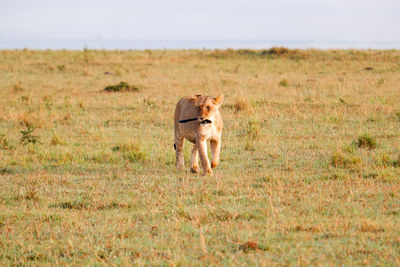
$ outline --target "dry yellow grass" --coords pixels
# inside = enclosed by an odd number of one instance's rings
[[[400,51],[312,50],[291,50],[279,48],[262,51],[245,50],[127,51],[0,51],[0,264],[97,264],[244,265],[359,265],[364,264],[400,265]],[[227,97],[222,111],[225,124],[220,164],[211,178],[175,171],[173,143],[173,112],[178,98],[195,93],[215,95],[222,93]],[[104,92],[105,87],[119,84],[122,80],[139,91],[125,92]],[[189,149],[186,145],[185,156],[189,160]]]

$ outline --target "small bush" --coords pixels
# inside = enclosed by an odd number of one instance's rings
[[[377,147],[377,142],[375,138],[370,136],[370,135],[366,133],[358,137],[357,141],[354,143],[360,148],[366,148],[370,150],[371,150]]]
[[[38,138],[38,136],[36,136],[32,135],[32,133],[35,129],[34,127],[30,126],[29,125],[25,131],[21,131],[22,136],[20,139],[21,144],[26,145],[29,143],[33,143],[34,144],[39,143],[39,144],[41,143]]]
[[[113,85],[108,86],[104,88],[104,91],[111,92],[132,92],[139,91],[139,88],[136,86],[132,86],[127,83],[128,82],[121,81],[119,84]]]

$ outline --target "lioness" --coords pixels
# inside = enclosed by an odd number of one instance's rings
[[[178,170],[184,170],[184,164],[183,147],[185,138],[194,144],[191,155],[191,171],[196,174],[199,170],[198,159],[198,154],[200,154],[200,160],[204,174],[212,175],[213,173],[211,168],[215,168],[218,164],[221,145],[221,138],[223,126],[222,116],[218,108],[222,105],[224,98],[223,94],[216,97],[196,95],[192,97],[185,97],[179,100],[175,109],[174,124],[175,142],[174,146],[176,150],[176,164]],[[207,141],[210,140],[212,155],[211,166],[207,156]]]

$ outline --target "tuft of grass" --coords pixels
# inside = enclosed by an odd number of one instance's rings
[[[395,167],[400,167],[400,153],[397,158],[398,159],[394,161],[393,164]]]
[[[379,166],[387,167],[392,165],[395,166],[396,166],[396,162],[395,161],[391,159],[390,155],[389,155],[386,153],[382,153],[376,156],[375,163]]]
[[[54,133],[51,138],[50,145],[54,146],[59,145],[65,145],[66,143],[65,139],[61,137],[56,133]]]
[[[379,227],[375,222],[367,221],[368,220],[363,220],[359,225],[359,231],[364,232],[370,232],[375,233],[380,232],[384,232],[384,229]]]
[[[260,126],[259,128],[260,123],[257,121],[253,120],[249,120],[247,126],[245,130],[245,150],[249,150],[251,151],[255,150],[255,147],[254,142],[259,136],[260,130]]]
[[[132,204],[114,202],[106,203],[97,201],[91,201],[87,199],[77,199],[75,200],[65,201],[57,203],[49,204],[48,207],[51,208],[56,208],[74,210],[103,210],[124,209],[128,209],[132,207]]]
[[[259,121],[253,120],[249,120],[247,125],[246,132],[246,137],[250,139],[250,140],[254,140],[258,138],[260,132],[260,128],[259,125],[260,125]]]
[[[280,81],[279,81],[278,85],[284,87],[288,87],[289,85],[288,81],[286,80],[288,79],[283,78],[285,79],[283,79]]]
[[[32,134],[32,132],[36,129],[32,126],[28,126],[26,130],[24,131],[20,131],[22,135],[20,139],[20,143],[24,145],[31,143],[35,144],[38,143],[40,144],[39,137]]]
[[[148,155],[146,151],[142,150],[138,144],[129,142],[127,143],[121,143],[114,146],[110,149],[114,152],[121,152],[123,157],[124,158],[131,162],[137,162],[144,161],[148,159]]]
[[[17,85],[16,83],[13,87],[14,92],[20,92],[25,91],[25,90],[19,82]]]
[[[125,152],[123,155],[123,157],[131,162],[135,162],[144,161],[148,158],[147,153],[143,152],[145,151],[140,151],[139,148],[137,151],[133,151]]]
[[[367,133],[360,135],[355,143],[359,148],[365,148],[371,150],[376,148],[378,144],[377,143],[376,139],[369,134],[370,133]]]
[[[5,134],[0,134],[0,149],[8,150],[12,148],[12,147],[9,143],[9,142],[6,137]]]
[[[15,173],[14,169],[10,168],[11,167],[7,167],[5,168],[0,168],[0,175],[10,174],[14,174]]]
[[[394,114],[394,115],[398,122],[400,122],[400,111],[396,111]]]
[[[234,105],[233,105],[235,112],[245,111],[250,109],[250,104],[248,100],[249,99],[241,98],[236,98]]]
[[[239,246],[239,250],[241,250],[245,252],[253,251],[258,250],[258,244],[254,241],[249,241],[244,243]]]
[[[65,65],[58,65],[57,67],[59,71],[65,71],[66,67],[65,69]]]
[[[92,205],[93,204],[89,201],[85,200],[75,200],[71,201],[68,201],[52,204],[49,205],[50,208],[54,208],[69,209],[77,209],[75,210],[89,209]]]
[[[38,191],[36,187],[37,186],[30,186],[23,196],[24,199],[29,200],[35,200],[35,201],[39,200]]]
[[[348,168],[352,168],[361,164],[361,159],[355,155],[351,155],[343,154],[342,152],[336,151],[331,157],[331,164],[335,167]]]
[[[104,88],[104,91],[109,92],[135,92],[139,91],[139,87],[127,84],[129,83],[122,81],[119,84],[113,85],[108,86]]]

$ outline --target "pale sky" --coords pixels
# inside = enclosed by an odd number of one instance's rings
[[[199,1],[181,0],[150,0],[144,1],[110,0],[0,0],[0,39],[167,39],[256,39],[332,41],[400,42],[400,0],[274,0],[203,0]]]

